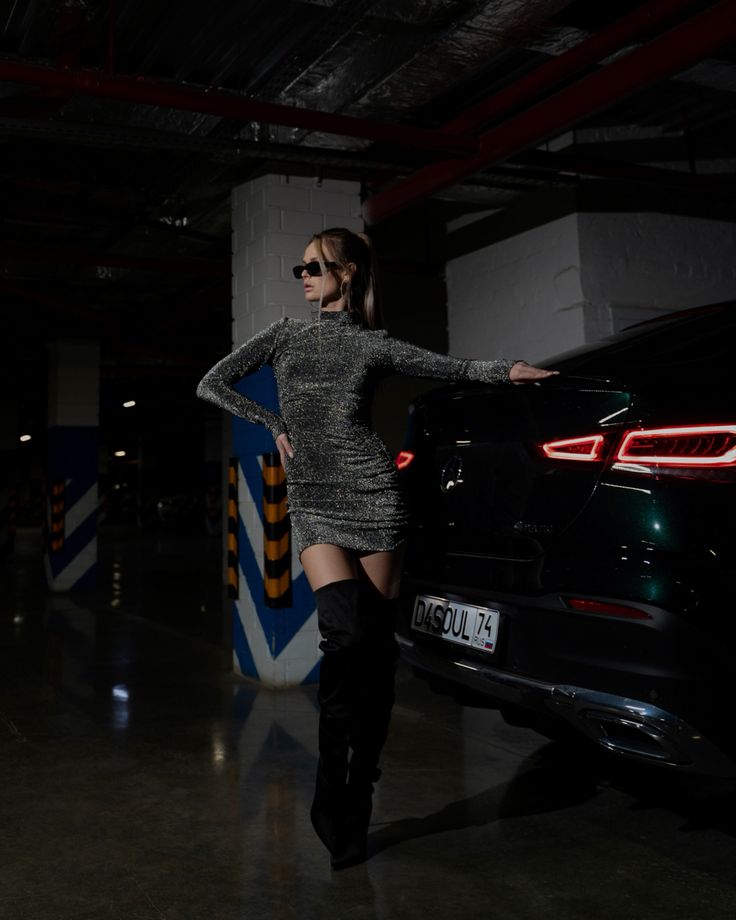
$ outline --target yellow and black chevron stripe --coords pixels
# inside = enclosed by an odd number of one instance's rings
[[[65,482],[52,483],[51,489],[50,506],[49,541],[49,548],[50,552],[55,553],[61,552],[64,546],[65,530]]]
[[[275,608],[292,606],[291,575],[290,525],[287,507],[285,474],[277,451],[264,454],[263,469],[264,552],[264,592],[266,605]]]
[[[230,458],[228,468],[228,503],[227,507],[228,519],[227,539],[228,575],[228,597],[236,600],[239,596],[239,586],[238,521],[238,458]]]

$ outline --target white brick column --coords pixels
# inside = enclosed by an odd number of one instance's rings
[[[232,304],[234,348],[282,316],[309,319],[312,307],[304,301],[302,285],[292,276],[292,266],[299,263],[312,233],[340,225],[356,231],[363,230],[359,182],[267,174],[238,187],[233,191],[233,279]],[[266,429],[233,419],[233,452],[239,459],[240,581],[239,598],[234,602],[233,621],[234,670],[270,686],[285,687],[316,680],[319,658],[317,622],[313,599],[297,557],[292,553],[292,607],[269,608],[264,601],[264,581],[261,469],[262,454],[275,449]],[[243,384],[252,398],[261,399],[275,408],[275,390],[268,374],[258,374]]]
[[[359,183],[351,181],[325,180],[268,174],[236,188],[233,193],[233,336],[235,345],[241,344],[256,332],[284,316],[308,318],[311,310],[304,300],[302,286],[292,277],[291,268],[301,260],[311,234],[330,227],[343,226],[353,230],[363,230],[363,222],[360,213]]]

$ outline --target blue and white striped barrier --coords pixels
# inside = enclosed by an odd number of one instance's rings
[[[320,657],[317,618],[313,595],[297,558],[292,559],[292,607],[273,608],[266,605],[264,595],[263,529],[264,525],[262,455],[275,449],[271,435],[263,428],[235,418],[233,422],[233,451],[238,459],[238,531],[239,597],[233,600],[233,645],[236,670],[268,686],[285,687],[314,682],[318,679]],[[275,387],[270,369],[266,368],[238,383],[239,391],[269,408],[276,409]]]
[[[49,448],[47,472],[46,571],[48,584],[52,591],[87,589],[95,586],[97,558],[98,464],[97,429],[89,427],[67,427],[59,426],[48,429]],[[55,496],[52,484],[62,485]],[[63,526],[57,526],[60,519]]]

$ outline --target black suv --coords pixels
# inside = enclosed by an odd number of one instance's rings
[[[735,683],[736,607],[736,302],[673,313],[543,363],[562,372],[534,386],[451,385],[427,393],[413,407],[407,441],[398,462],[412,508],[414,527],[406,558],[398,636],[405,659],[440,692],[450,692],[462,701],[498,706],[510,722],[533,726],[548,734],[571,726],[608,749],[633,758],[714,775],[736,775]]]

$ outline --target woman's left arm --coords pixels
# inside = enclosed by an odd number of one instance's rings
[[[506,359],[497,359],[486,361],[466,359],[461,359],[427,350],[401,340],[386,336],[384,341],[388,352],[388,363],[395,372],[411,376],[425,377],[444,380],[461,381],[468,380],[492,383],[516,383],[531,382],[551,376],[558,372],[533,367],[525,362]]]

